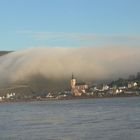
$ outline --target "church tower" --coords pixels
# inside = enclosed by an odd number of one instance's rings
[[[71,86],[71,90],[74,90],[75,88],[76,83],[76,79],[74,77],[73,73],[72,73]]]

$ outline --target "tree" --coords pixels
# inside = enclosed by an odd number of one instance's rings
[[[135,80],[135,75],[129,75],[129,80],[132,81],[130,80]]]
[[[136,76],[136,79],[140,80],[140,72],[138,72]]]

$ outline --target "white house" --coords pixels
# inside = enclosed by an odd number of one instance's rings
[[[47,93],[49,94],[45,97],[49,98],[53,98],[54,97],[51,93]]]
[[[138,85],[137,82],[130,82],[132,83],[128,83],[128,88],[136,87]]]

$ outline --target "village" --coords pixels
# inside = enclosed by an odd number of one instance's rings
[[[54,98],[58,99],[72,97],[83,97],[95,98],[100,97],[98,98],[107,97],[117,97],[134,96],[140,96],[140,85],[138,81],[133,79],[124,82],[124,80],[123,79],[119,79],[119,80],[114,82],[114,81],[108,84],[101,84],[89,85],[84,82],[77,82],[77,80],[72,73],[72,77],[70,83],[71,90],[70,91],[66,91],[60,92],[57,94],[50,93],[45,97],[50,98]]]
[[[72,73],[72,76],[69,83],[70,83],[70,88],[67,90],[60,91],[56,92],[46,92],[40,93],[32,91],[30,87],[28,86],[23,85],[6,89],[0,89],[0,102],[13,101],[25,101],[40,100],[44,100],[63,99],[68,99],[87,98],[96,98],[115,97],[121,97],[136,96],[140,96],[140,81],[138,75],[137,78],[131,77],[128,79],[119,79],[115,81],[113,81],[107,84],[104,83],[100,84],[92,84],[90,85],[85,82],[78,82],[78,81]]]

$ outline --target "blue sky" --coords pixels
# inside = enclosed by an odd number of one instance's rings
[[[27,48],[31,47],[48,46],[62,46],[66,47],[87,46],[96,46],[106,44],[123,44],[139,45],[140,43],[140,5],[140,0],[0,0],[0,50],[18,50]]]

